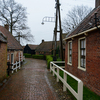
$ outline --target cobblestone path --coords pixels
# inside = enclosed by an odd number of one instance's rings
[[[16,73],[15,73],[11,76],[7,82],[0,90],[0,100],[71,100],[69,96],[69,95],[62,93],[62,90],[60,86],[59,88],[59,84],[55,82],[54,78],[47,69],[46,66],[46,62],[44,60],[28,59],[27,60],[26,59],[27,63],[27,64],[24,65],[21,70]],[[50,78],[50,82],[49,80]],[[52,86],[53,85],[55,86]]]

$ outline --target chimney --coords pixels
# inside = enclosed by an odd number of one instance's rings
[[[9,25],[7,24],[6,23],[4,27],[9,31]]]
[[[95,7],[96,9],[99,5],[100,7],[100,0],[95,0]]]
[[[42,44],[44,41],[45,40],[42,40]]]

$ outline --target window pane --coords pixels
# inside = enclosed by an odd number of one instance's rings
[[[69,49],[72,49],[72,42],[70,42],[69,45]]]
[[[72,57],[70,55],[69,60],[70,64],[72,61]]]
[[[70,42],[70,49],[72,49],[72,42]]]
[[[83,55],[83,50],[81,50],[81,55]]]
[[[69,42],[69,55],[68,60],[69,58],[69,63],[72,63],[72,42]]]
[[[80,67],[85,68],[86,64],[85,59],[86,53],[86,49],[85,51],[86,46],[85,39],[81,39],[83,40],[80,40]]]
[[[69,54],[72,55],[72,50],[69,50]]]
[[[85,57],[86,53],[85,55],[85,49],[83,53]]]
[[[83,67],[83,58],[81,58],[81,67]]]
[[[83,40],[81,40],[81,48],[83,48]]]
[[[84,60],[84,68],[86,64],[85,62],[85,58]]]
[[[85,38],[84,41],[84,48],[86,48],[85,42]]]

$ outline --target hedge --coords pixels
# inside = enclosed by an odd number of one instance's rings
[[[32,55],[32,58],[37,59],[44,59],[44,55]]]
[[[27,58],[31,58],[31,54],[24,53],[24,56]]]
[[[47,65],[47,69],[50,69],[50,62],[54,60],[53,59],[52,55],[47,55],[46,57]]]

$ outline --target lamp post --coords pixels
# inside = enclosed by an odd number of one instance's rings
[[[56,14],[55,27],[55,35],[58,33],[56,32],[60,32],[60,57],[62,60],[63,62],[63,51],[62,38],[62,34],[61,21],[60,9],[60,5],[59,0],[55,0],[56,4],[56,8],[55,6],[56,10]],[[59,31],[57,29],[58,23],[59,21]]]
[[[56,29],[58,28],[54,28],[54,34],[53,38],[54,44],[53,42],[54,46],[54,50],[52,51],[54,51],[53,53],[54,57],[53,55],[53,61],[56,61],[56,55],[57,43],[57,34]],[[44,22],[55,22],[55,17],[50,17],[46,16],[42,19],[42,23],[40,24],[44,25]],[[52,46],[52,48],[53,48],[53,47]]]
[[[60,9],[60,5],[59,0],[55,0],[56,4],[56,8],[55,6],[56,10],[55,23],[54,33],[54,37],[53,37],[55,42],[54,45],[54,55],[53,60],[56,60],[56,55],[57,41],[57,32],[60,32],[60,57],[62,60],[62,62],[64,58],[63,57],[63,51],[62,38],[62,34],[61,21]],[[43,25],[45,21],[46,22],[54,22],[53,18],[54,20],[54,17],[44,17],[41,24]],[[58,31],[57,26],[59,26],[59,29]],[[59,21],[59,25],[58,24]]]

